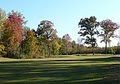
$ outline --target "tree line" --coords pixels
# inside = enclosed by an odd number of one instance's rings
[[[98,22],[96,17],[94,16],[89,17],[91,18],[84,18],[80,19],[80,23],[79,21],[78,26],[80,27],[80,31],[77,33],[81,34],[79,35],[83,37],[84,43],[91,46],[92,48],[93,56],[94,54],[94,47],[97,47],[97,38],[99,38],[94,36],[97,36],[102,37],[101,43],[102,42],[106,43],[105,44],[105,51],[106,55],[108,53],[107,48],[108,43],[112,42],[111,41],[111,38],[118,37],[118,36],[114,34],[116,30],[120,27],[118,23],[117,25],[117,23],[112,21],[113,20],[107,19],[100,22]],[[98,27],[100,26],[101,28]]]
[[[120,26],[116,23],[108,19],[101,22],[97,22],[97,18],[94,16],[89,17],[91,18],[82,18],[78,24],[78,26],[80,29],[80,31],[78,33],[84,42],[87,46],[83,44],[75,43],[77,42],[73,41],[69,34],[65,34],[61,39],[57,34],[57,30],[55,29],[54,28],[54,24],[52,21],[48,20],[43,20],[38,23],[38,27],[35,31],[35,29],[30,29],[30,28],[26,26],[27,21],[25,21],[25,17],[21,13],[16,11],[12,11],[7,14],[6,13],[4,10],[0,9],[0,52],[1,56],[13,58],[36,58],[45,57],[45,56],[49,57],[52,55],[63,55],[76,54],[101,53],[119,53],[119,49],[120,49],[118,46],[116,47],[107,48],[108,43],[110,42],[112,37],[118,37],[114,35],[115,29],[116,31],[119,27]],[[97,43],[97,39],[96,36],[102,37],[102,38],[101,42],[105,42],[105,51],[103,46],[103,48],[98,47]],[[100,30],[99,26],[101,26],[101,32],[99,32]]]

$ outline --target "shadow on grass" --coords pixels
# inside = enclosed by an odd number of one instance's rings
[[[120,61],[120,57],[110,57],[108,58],[98,58],[88,59],[80,60],[83,61],[97,61],[108,62],[112,62],[110,61],[115,62],[119,62]]]
[[[95,61],[98,62],[120,62],[120,57],[110,57],[106,58],[91,58],[81,59],[73,60],[75,59],[69,60],[53,60],[56,61],[64,61],[62,62],[68,61],[72,61],[70,62],[75,61],[81,61],[82,62],[83,61],[90,62],[90,61],[94,63]]]
[[[3,84],[120,84],[120,75],[119,77],[120,69],[119,65],[92,65],[94,66],[86,65],[87,66],[79,65],[74,65],[76,66],[69,65],[65,65],[65,62],[61,61],[55,61],[45,60],[43,61],[24,61],[4,62],[0,63],[0,83]],[[93,59],[89,59],[81,60],[82,61],[118,61],[119,58],[102,58],[96,59],[97,58]],[[70,63],[72,61],[68,60],[70,61],[66,60],[69,61],[66,63]],[[73,61],[79,62],[81,61],[75,60]],[[63,64],[61,65],[55,65],[57,64]],[[52,65],[49,65],[50,64]]]

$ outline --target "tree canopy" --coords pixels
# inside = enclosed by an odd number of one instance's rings
[[[115,37],[117,36],[113,33],[115,33],[115,29],[116,31],[119,27],[119,25],[111,20],[110,19],[106,19],[106,20],[101,21],[100,26],[103,28],[101,29],[102,31],[100,34],[100,35],[102,38],[101,42],[105,42],[105,50],[107,54],[107,44],[112,41],[111,40],[110,38]]]
[[[79,36],[85,37],[83,39],[85,44],[91,45],[92,49],[94,49],[94,48],[97,44],[96,40],[97,41],[97,39],[95,37],[95,35],[99,34],[98,30],[97,29],[98,25],[99,27],[99,22],[97,22],[97,18],[94,16],[89,17],[91,18],[83,18],[85,19],[81,18],[79,23],[78,24],[78,25],[80,29],[81,30],[77,33],[81,35]],[[93,50],[93,54],[94,54],[94,50]]]

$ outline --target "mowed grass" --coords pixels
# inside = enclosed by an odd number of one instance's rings
[[[57,58],[36,59],[14,59],[0,58],[0,84],[120,84],[120,57],[108,56],[109,55],[103,56],[96,56],[88,55],[86,56],[68,56]]]

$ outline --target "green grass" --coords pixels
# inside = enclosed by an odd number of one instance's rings
[[[89,55],[91,56],[67,56],[63,58],[60,55],[60,58],[55,58],[37,59],[14,59],[0,58],[0,83],[3,84],[120,84],[120,57],[106,56],[95,56]]]

